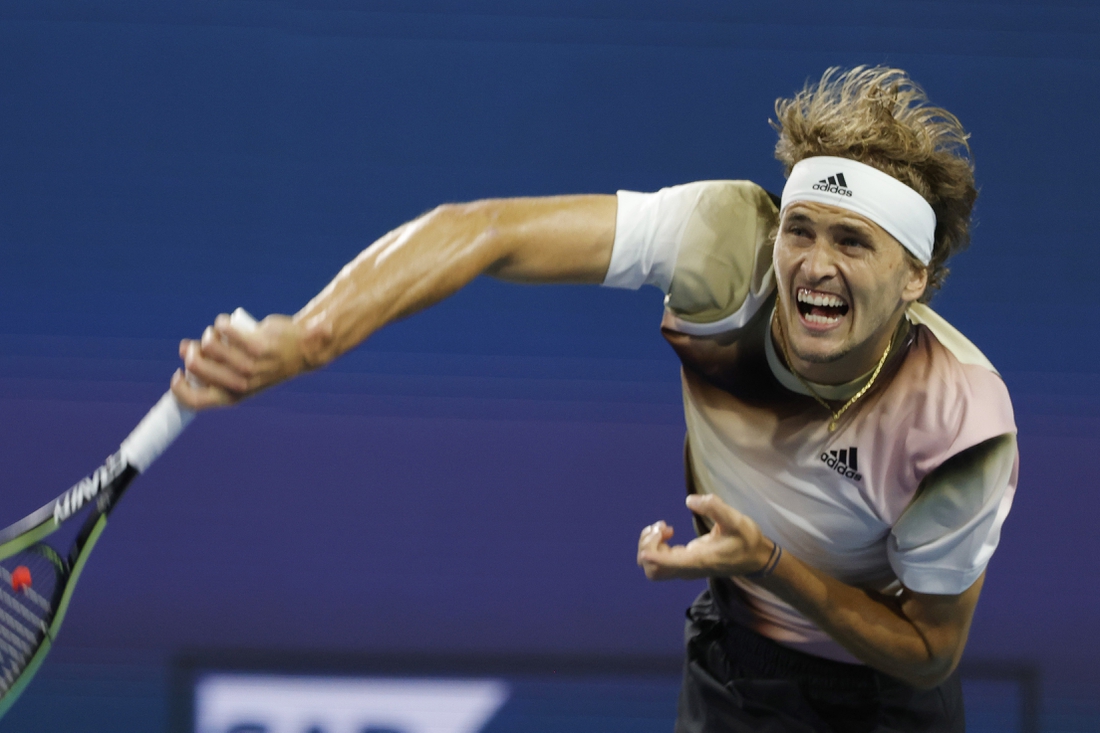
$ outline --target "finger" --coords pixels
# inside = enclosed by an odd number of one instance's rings
[[[223,313],[216,316],[213,328],[214,335],[222,342],[248,355],[253,358],[257,358],[263,355],[263,345],[261,339],[256,338],[254,330],[242,330],[235,326],[231,316]]]
[[[205,357],[198,342],[191,341],[184,350],[183,360],[187,372],[194,376],[206,385],[213,387],[240,393],[247,391],[248,383],[246,378],[226,365]]]
[[[691,511],[710,520],[715,524],[726,530],[735,530],[742,521],[743,515],[728,505],[720,498],[712,494],[700,495],[691,493],[686,500],[686,505]]]
[[[211,366],[206,361],[220,361],[216,358],[213,358],[209,350],[204,351],[202,341],[189,339],[182,339],[179,345],[178,353],[187,368],[187,373],[193,377],[192,382],[198,379],[199,373],[209,379]]]
[[[638,563],[646,573],[647,578],[654,580],[702,578],[709,574],[698,556],[697,552],[687,546],[678,545],[674,546],[663,545],[655,548],[648,548],[639,552]]]
[[[190,409],[197,411],[229,404],[234,401],[233,396],[223,390],[207,387],[199,384],[192,379],[188,379],[186,375],[182,369],[178,369],[172,376],[170,384],[171,390],[181,404]]]
[[[639,550],[645,547],[655,547],[673,537],[674,531],[672,527],[668,525],[662,520],[646,527],[642,531],[639,538]]]
[[[222,364],[243,377],[247,380],[255,373],[255,359],[251,354],[219,336],[213,327],[208,327],[204,332],[200,343],[202,357]]]

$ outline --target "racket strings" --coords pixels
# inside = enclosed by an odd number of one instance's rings
[[[64,570],[55,561],[56,553],[43,553],[40,548],[31,548],[0,561],[0,697],[6,695],[48,636],[50,622],[53,618],[60,573]],[[26,584],[28,571],[30,585]]]
[[[22,591],[26,598],[45,612],[49,612],[51,607],[48,600],[42,596],[32,587],[27,586]],[[0,581],[9,587],[13,585],[13,578],[10,572],[0,564]]]

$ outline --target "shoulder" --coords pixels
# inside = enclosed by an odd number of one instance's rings
[[[907,489],[894,495],[893,524],[888,554],[897,575],[908,588],[924,593],[951,594],[963,592],[980,576],[999,541],[1001,526],[1011,507],[1018,475],[1016,428],[1008,389],[991,363],[973,343],[927,306],[913,305],[907,314],[913,329],[907,355],[889,388],[887,419],[897,437],[894,478]]]
[[[685,250],[696,252],[729,240],[740,227],[737,222],[753,221],[761,216],[774,218],[775,207],[769,195],[757,185],[747,181],[701,181],[664,188],[652,193],[642,193],[624,190],[617,191],[616,231],[611,263],[604,285],[634,289],[649,283],[668,293],[673,284],[675,271]]]
[[[898,409],[895,414],[904,415],[918,480],[953,456],[993,438],[1017,432],[1009,391],[996,369],[978,348],[948,322],[925,305],[915,304],[907,311],[913,330],[909,351],[891,386]]]
[[[617,192],[621,217],[625,216],[632,219],[643,218],[655,213],[667,216],[687,217],[694,214],[703,216],[719,214],[721,218],[730,213],[777,210],[773,199],[761,186],[746,180],[705,180],[675,185],[650,193],[621,190]]]
[[[691,214],[684,219],[681,240],[666,301],[666,308],[673,327],[686,333],[705,335],[737,329],[746,324],[772,289],[772,253],[778,220],[778,209],[771,195],[759,186],[747,181],[714,181],[700,185]]]

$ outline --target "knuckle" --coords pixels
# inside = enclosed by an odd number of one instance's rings
[[[245,338],[241,344],[242,351],[252,358],[259,358],[264,356],[269,353],[275,351],[269,347],[267,341],[260,336],[255,338]]]

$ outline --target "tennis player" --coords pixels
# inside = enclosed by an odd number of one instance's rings
[[[862,67],[846,72],[833,70],[777,106],[778,156],[789,176],[780,199],[747,181],[706,181],[643,193],[498,200],[442,206],[394,230],[366,249],[294,317],[268,316],[253,334],[238,332],[220,315],[200,340],[180,343],[185,367],[211,386],[199,389],[176,375],[172,387],[179,399],[196,409],[224,405],[331,361],[386,324],[445,298],[481,273],[521,282],[586,282],[633,289],[651,283],[666,293],[663,333],[682,360],[689,507],[695,515],[697,536],[685,545],[672,544],[673,528],[661,521],[642,530],[637,558],[649,579],[708,578],[708,588],[688,611],[687,656],[676,731],[963,731],[964,722],[958,666],[988,564],[1013,498],[1018,462],[1012,409],[1004,383],[982,353],[925,304],[947,275],[946,260],[968,244],[968,224],[976,193],[966,134],[954,115],[932,105],[902,70]]]

